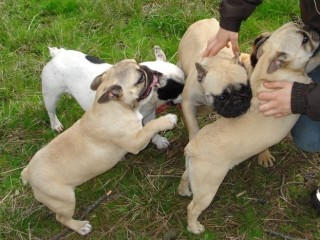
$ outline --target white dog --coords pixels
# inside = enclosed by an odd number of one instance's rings
[[[67,50],[63,48],[55,48],[49,48],[52,59],[44,66],[41,76],[42,82],[42,92],[46,109],[47,109],[50,120],[51,128],[58,132],[63,131],[63,127],[56,114],[56,105],[62,93],[67,93],[73,96],[84,110],[86,111],[90,108],[94,101],[95,91],[90,89],[90,85],[95,77],[110,69],[112,65],[104,62],[95,57],[89,56],[81,52],[73,50]],[[154,51],[156,60],[142,63],[140,64],[149,67],[149,68],[162,74],[160,78],[159,85],[149,102],[142,107],[140,111],[143,116],[143,125],[155,118],[155,109],[159,106],[169,101],[176,103],[181,103],[181,95],[184,85],[184,73],[180,68],[173,64],[166,61],[166,57],[160,47],[155,46]],[[169,140],[157,134],[152,138],[152,142],[160,149],[166,148],[169,144]]]

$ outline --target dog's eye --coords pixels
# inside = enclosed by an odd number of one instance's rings
[[[224,92],[219,96],[219,100],[222,102],[227,101],[225,100],[229,99],[230,94],[228,92]]]
[[[303,37],[303,39],[302,44],[306,44],[309,40],[309,38],[307,34],[306,33],[302,33]]]
[[[142,72],[140,77],[137,83],[140,84],[138,83],[143,83],[145,80],[145,74]]]

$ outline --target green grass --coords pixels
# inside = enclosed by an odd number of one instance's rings
[[[153,60],[153,45],[160,45],[171,62],[177,62],[177,48],[181,37],[189,25],[202,18],[219,17],[218,10],[219,1],[184,1],[122,0],[118,1],[60,0],[3,0],[0,4],[0,195],[0,239],[50,239],[64,229],[49,210],[35,200],[30,187],[22,185],[20,178],[21,170],[36,152],[57,135],[50,130],[48,117],[42,100],[40,76],[42,68],[49,59],[48,46],[55,46],[78,50],[101,58],[110,63],[114,63],[125,58],[134,58],[138,61]],[[84,209],[110,190],[114,193],[122,193],[117,199],[100,204],[87,218],[93,224],[93,232],[85,239],[280,239],[266,233],[269,229],[292,237],[310,239],[320,239],[319,218],[309,205],[309,192],[316,186],[320,185],[319,163],[320,159],[318,154],[306,154],[295,148],[289,138],[270,148],[277,160],[274,168],[266,169],[258,165],[255,158],[250,159],[231,170],[222,184],[213,202],[200,218],[206,228],[206,232],[199,236],[191,235],[186,228],[186,208],[191,199],[178,196],[176,191],[184,166],[183,149],[187,142],[187,131],[181,119],[182,115],[180,111],[173,108],[168,110],[176,113],[180,116],[178,127],[163,134],[171,140],[171,146],[168,150],[158,151],[152,144],[138,155],[127,154],[126,159],[109,171],[76,188],[77,203],[76,216],[80,216]],[[290,20],[289,15],[293,13],[299,14],[299,6],[296,0],[266,0],[242,26],[240,38],[241,51],[250,52],[252,40],[260,33],[273,30]],[[57,109],[59,117],[67,129],[84,113],[71,97],[65,96],[59,102]],[[81,239],[78,234],[69,234],[63,239]],[[201,126],[213,120],[201,118]]]

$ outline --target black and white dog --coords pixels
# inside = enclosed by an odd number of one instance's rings
[[[85,111],[89,109],[94,101],[95,91],[91,90],[90,86],[94,78],[111,68],[111,64],[106,63],[95,57],[90,56],[78,51],[54,47],[49,49],[52,58],[44,67],[41,75],[42,85],[42,92],[46,109],[47,109],[50,120],[51,128],[58,132],[63,131],[63,127],[56,114],[56,105],[62,93],[67,93],[73,96]],[[144,124],[156,117],[155,111],[157,107],[167,102],[181,103],[181,95],[184,85],[185,78],[184,73],[179,67],[171,63],[167,62],[166,57],[161,48],[155,45],[154,50],[156,61],[144,62],[140,64],[148,67],[152,70],[160,73],[158,91],[154,91],[151,100],[140,109],[143,119]],[[155,135],[152,140],[159,150],[165,148],[170,144],[167,139],[159,135]]]

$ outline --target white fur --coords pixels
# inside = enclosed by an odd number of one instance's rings
[[[106,63],[96,64],[89,61],[85,58],[87,54],[73,50],[67,50],[63,48],[58,48],[54,47],[49,49],[52,58],[44,67],[41,75],[42,83],[42,92],[45,104],[50,120],[51,128],[58,132],[63,132],[63,126],[56,114],[56,106],[60,96],[64,93],[67,93],[73,96],[80,105],[86,112],[91,106],[94,100],[95,91],[91,90],[90,86],[94,78],[108,70],[113,65]],[[167,62],[164,54],[160,48],[157,46],[154,48],[156,60],[141,63],[140,65],[144,65],[155,71],[157,71],[163,74],[163,76],[160,81],[160,87],[166,85],[166,80],[170,78],[177,80],[182,83],[184,83],[184,74],[182,70],[174,64]],[[140,111],[143,117],[143,123],[145,124],[156,117],[155,112],[156,107],[166,102],[159,100],[156,92],[154,91],[153,95],[150,99],[149,102],[141,107]],[[165,138],[157,134],[152,140],[159,150],[165,148],[169,145],[169,141]],[[181,102],[181,97],[179,97],[173,101],[177,103]]]
[[[92,227],[89,222],[90,221],[84,221],[86,222],[78,231],[79,234],[84,235],[85,235],[91,232],[92,228]]]

